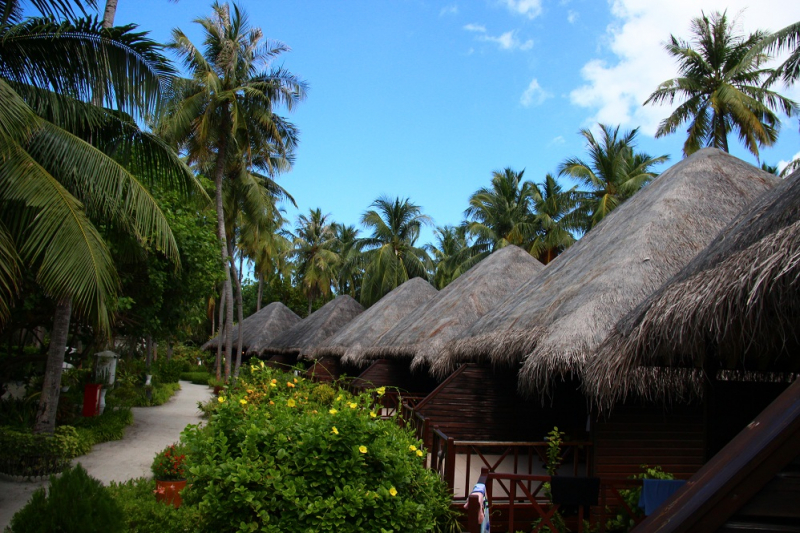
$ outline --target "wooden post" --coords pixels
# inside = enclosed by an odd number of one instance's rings
[[[447,437],[447,450],[445,468],[445,480],[451,492],[454,491],[455,461],[456,462],[454,439],[451,437]]]
[[[480,502],[478,494],[470,494],[468,501],[467,514],[467,528],[469,533],[481,533],[480,529],[482,525],[479,519]]]

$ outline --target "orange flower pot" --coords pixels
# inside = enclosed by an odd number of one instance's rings
[[[182,502],[180,492],[186,487],[187,481],[185,480],[170,480],[168,481],[156,480],[156,489],[154,492],[158,501],[162,502],[168,505],[172,505],[176,508],[179,508]]]

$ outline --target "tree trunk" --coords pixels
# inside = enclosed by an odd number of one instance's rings
[[[57,303],[54,316],[54,322],[49,347],[43,386],[36,418],[33,430],[34,433],[53,433],[55,429],[57,411],[61,385],[61,379],[67,343],[71,314],[71,298],[64,298]]]
[[[219,306],[219,328],[216,359],[215,363],[216,379],[218,382],[221,378],[222,354],[223,345],[225,337],[224,334],[224,312],[226,299],[224,286],[220,295]]]
[[[223,181],[227,151],[227,122],[226,118],[228,113],[227,109],[222,110],[223,115],[222,133],[217,150],[215,170],[215,185],[218,233],[222,259],[224,265],[226,300],[227,305],[226,314],[226,327],[229,331],[233,321],[233,302],[231,272],[228,254],[223,205]],[[232,339],[229,334],[225,340],[225,380],[229,380],[231,372]]]
[[[308,314],[307,316],[311,314],[312,310],[312,298],[309,294],[308,299]]]
[[[166,353],[167,361],[171,361],[173,356],[173,344],[174,344],[173,340],[169,339],[165,342],[167,342],[167,346]]]
[[[260,311],[262,302],[263,292],[263,274],[259,273],[258,275],[258,279],[257,302],[257,312]]]
[[[107,0],[106,2],[103,19],[102,26],[104,28],[109,28],[113,26],[118,2],[118,0]]]
[[[148,333],[145,338],[146,352],[146,370],[148,374],[151,374],[151,368],[153,360],[153,344],[152,335]]]
[[[242,355],[243,330],[242,326],[243,320],[243,303],[240,272],[236,272],[236,266],[234,261],[231,261],[232,274],[232,278],[236,281],[235,290],[238,318],[238,331],[236,349],[236,355],[233,373],[234,379],[238,378]],[[235,236],[231,235],[228,243],[229,249],[229,257],[233,258],[233,252],[235,249]]]

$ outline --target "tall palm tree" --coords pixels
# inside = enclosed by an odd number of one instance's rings
[[[428,278],[428,274],[433,268],[430,258],[424,248],[416,247],[422,226],[432,223],[430,217],[423,215],[420,207],[412,203],[407,199],[380,197],[369,206],[374,208],[367,211],[361,216],[361,223],[372,231],[371,236],[357,240],[357,248],[361,253],[359,259],[364,271],[361,293],[361,303],[366,306],[370,306],[386,294],[404,282],[414,277]]]
[[[548,263],[575,242],[574,232],[582,230],[582,218],[577,208],[580,201],[580,195],[575,187],[565,191],[552,175],[548,173],[543,183],[534,185],[533,206],[534,218],[537,228],[537,233],[530,247],[530,253],[536,257],[544,264]]]
[[[154,137],[140,131],[132,119],[154,112],[171,70],[157,45],[130,27],[102,28],[93,18],[74,18],[73,4],[82,9],[80,2],[31,2],[47,17],[22,19],[19,2],[0,2],[0,188],[0,243],[3,265],[0,269],[2,296],[1,312],[17,286],[16,279],[22,265],[35,270],[38,283],[57,303],[42,393],[34,431],[53,432],[69,322],[74,311],[80,314],[101,331],[108,331],[110,320],[108,301],[114,297],[118,282],[110,254],[92,219],[125,231],[142,242],[151,241],[177,262],[177,248],[163,213],[144,185],[148,181],[196,187],[193,177],[175,154]],[[135,176],[125,166],[138,169]]]
[[[233,297],[231,267],[223,204],[223,184],[230,162],[250,158],[249,148],[254,145],[254,138],[267,143],[281,156],[290,152],[285,143],[288,125],[273,112],[274,106],[283,105],[290,110],[305,97],[306,84],[281,67],[270,69],[270,65],[290,48],[281,43],[265,41],[259,28],[251,28],[246,14],[237,6],[214,2],[211,17],[194,20],[202,27],[204,34],[204,49],[198,49],[180,29],[173,30],[170,48],[177,53],[192,77],[176,83],[176,97],[170,113],[161,126],[161,131],[170,139],[186,147],[191,162],[211,168],[215,185],[218,228],[221,256],[225,266],[226,328],[230,328],[233,322]],[[232,340],[228,335],[225,342],[226,358],[226,379],[230,376]]]
[[[670,159],[667,155],[653,157],[645,153],[635,152],[635,142],[639,128],[619,134],[619,126],[615,127],[599,124],[601,136],[599,141],[589,129],[579,130],[587,142],[589,162],[576,158],[569,158],[560,164],[558,170],[560,175],[566,175],[577,179],[590,189],[582,194],[580,212],[584,218],[584,228],[586,232],[596,225],[616,207],[631,196],[658,175],[651,167]]]
[[[355,226],[335,223],[334,228],[336,240],[336,251],[341,260],[341,266],[339,270],[337,282],[340,294],[348,294],[354,298],[360,299],[361,284],[363,277],[363,271],[358,265],[356,258],[360,253],[357,247],[358,235],[359,231]]]
[[[335,231],[335,224],[329,221],[329,214],[323,215],[320,209],[311,209],[308,216],[300,215],[297,221],[293,252],[297,265],[297,276],[303,293],[306,297],[308,302],[308,313],[311,314],[313,301],[321,297],[328,297],[336,283],[337,275],[341,260],[339,255],[336,251],[339,245]]]
[[[502,171],[494,171],[492,175],[491,187],[478,189],[469,199],[469,207],[465,210],[468,232],[476,238],[475,246],[485,255],[496,249],[512,244],[526,248],[533,238],[536,230],[531,209],[535,188],[531,181],[523,181],[524,170],[519,172],[507,168]]]
[[[759,157],[759,146],[771,146],[777,139],[781,122],[775,111],[780,110],[790,116],[798,110],[796,103],[769,89],[776,77],[771,77],[773,70],[761,67],[770,57],[764,53],[748,53],[766,36],[764,32],[758,31],[746,37],[735,33],[733,21],[729,21],[726,13],[715,12],[709,17],[705,15],[694,19],[691,26],[694,37],[690,43],[672,36],[665,49],[678,61],[680,76],[662,83],[643,104],[672,103],[676,97],[683,101],[658,127],[656,138],[673,133],[688,121],[687,138],[682,151],[686,157],[705,145],[728,151],[728,133],[735,131],[746,148],[755,156]]]
[[[426,248],[433,257],[434,269],[432,276],[434,286],[439,290],[444,288],[476,263],[482,256],[476,247],[472,246],[468,238],[466,224],[457,226],[451,226],[437,227],[434,231],[435,243],[427,245]]]

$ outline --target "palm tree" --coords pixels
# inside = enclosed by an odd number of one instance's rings
[[[763,50],[768,52],[786,49],[789,53],[789,57],[775,70],[775,72],[768,81],[772,81],[773,78],[782,77],[787,84],[795,82],[800,76],[800,21],[792,24],[764,38],[758,45],[754,47],[754,52],[759,53]]]
[[[308,313],[311,314],[313,301],[321,296],[327,298],[336,282],[338,270],[341,262],[340,257],[336,251],[339,245],[335,231],[335,224],[328,222],[329,214],[323,215],[320,209],[312,209],[308,216],[300,215],[297,221],[293,255],[297,263],[297,276],[303,293],[306,297],[308,302]]]
[[[582,230],[582,222],[578,208],[580,196],[575,187],[565,191],[552,175],[547,173],[543,184],[534,184],[533,206],[534,218],[537,228],[537,233],[530,248],[530,253],[536,257],[544,264],[548,263],[576,241],[573,233]]]
[[[361,218],[361,223],[372,230],[371,236],[358,240],[356,245],[361,254],[358,260],[363,267],[364,273],[361,291],[361,303],[366,306],[370,306],[386,294],[404,282],[414,277],[428,278],[428,272],[434,267],[425,249],[415,246],[422,226],[431,223],[430,218],[422,213],[420,207],[405,199],[396,198],[392,200],[387,197],[380,197],[369,206],[374,208],[364,213]]]
[[[21,265],[34,270],[38,284],[57,302],[42,394],[34,432],[53,432],[69,322],[74,311],[102,331],[108,331],[111,313],[107,304],[115,295],[118,284],[111,256],[92,219],[116,227],[144,242],[148,240],[177,262],[177,248],[163,213],[140,179],[116,161],[126,162],[149,181],[194,188],[197,182],[175,154],[156,138],[140,131],[131,119],[154,112],[170,70],[158,47],[143,34],[133,33],[133,27],[103,28],[92,18],[76,18],[69,2],[44,2],[32,2],[46,18],[22,19],[18,2],[0,2],[0,73],[0,214],[0,246],[4,264],[0,269],[3,312],[16,289]],[[110,106],[114,112],[91,103]]]
[[[246,14],[236,4],[231,11],[230,5],[214,2],[211,17],[195,20],[204,30],[204,50],[198,49],[180,29],[173,30],[170,48],[177,53],[192,77],[176,83],[176,96],[169,117],[162,122],[161,129],[166,137],[186,147],[191,162],[211,168],[215,185],[218,232],[222,259],[225,267],[226,329],[233,324],[233,298],[231,266],[223,205],[223,182],[231,161],[250,160],[251,155],[248,149],[257,144],[267,143],[275,153],[285,157],[291,150],[285,142],[292,127],[272,112],[275,106],[284,104],[289,111],[305,96],[306,84],[281,67],[265,70],[289,47],[279,42],[262,42],[263,35],[259,29],[250,27]],[[230,376],[232,341],[229,335],[225,341],[226,359],[226,379]],[[266,165],[271,160],[262,158]]]
[[[631,196],[658,175],[651,167],[670,159],[667,155],[653,157],[647,154],[635,152],[635,142],[639,128],[620,134],[618,125],[615,129],[600,123],[601,137],[598,141],[590,130],[586,129],[579,130],[586,140],[590,163],[577,158],[569,158],[559,165],[559,174],[576,178],[590,189],[582,194],[580,212],[584,218],[584,231],[588,231],[596,225],[616,207]]]
[[[694,37],[690,43],[672,36],[665,49],[679,61],[680,77],[663,82],[643,104],[672,103],[677,97],[684,101],[659,125],[656,138],[673,133],[685,123],[689,123],[683,152],[686,157],[706,145],[728,151],[728,133],[735,131],[746,148],[755,156],[759,157],[759,146],[771,146],[777,139],[781,121],[774,111],[780,110],[790,116],[797,111],[797,104],[769,89],[775,78],[771,69],[761,68],[770,57],[763,53],[749,53],[766,35],[760,31],[745,37],[734,33],[734,26],[728,19],[726,13],[714,12],[710,18],[704,15],[691,21]]]
[[[339,270],[337,282],[340,294],[347,294],[356,299],[360,299],[361,284],[363,277],[363,271],[357,266],[358,262],[356,259],[360,252],[357,247],[358,235],[358,230],[355,226],[336,223],[334,225],[334,231],[336,239],[336,252],[339,256],[341,260],[341,266]]]
[[[434,231],[436,242],[425,247],[433,257],[434,269],[432,276],[434,286],[439,290],[444,288],[464,272],[473,266],[482,256],[476,247],[471,246],[467,236],[467,228],[464,224],[457,226],[451,226],[437,227]]]
[[[468,232],[476,238],[475,246],[485,255],[496,249],[512,244],[522,247],[527,247],[533,238],[536,230],[531,209],[535,186],[529,181],[523,181],[524,170],[519,172],[507,168],[502,171],[493,171],[491,188],[481,188],[469,198],[469,207],[465,210]]]

